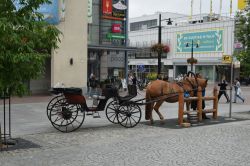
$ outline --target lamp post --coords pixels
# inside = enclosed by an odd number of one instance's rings
[[[159,14],[159,19],[158,34],[158,44],[161,45],[162,41],[162,27],[161,22],[167,20],[167,25],[172,25],[173,20],[172,22],[171,18],[165,19],[161,19],[161,14]],[[161,74],[161,53],[162,55],[161,51],[159,52],[158,53],[158,74]]]
[[[161,44],[162,33],[162,29],[161,22],[162,21],[161,18],[161,14],[159,14],[159,19],[158,34],[158,44]],[[158,52],[158,75],[161,74],[161,52]]]
[[[192,62],[194,60],[193,56],[193,52],[194,48],[193,49],[194,43],[192,39],[191,45],[191,63],[190,61],[191,66],[191,70],[193,73],[193,66],[194,62]],[[197,42],[196,47],[197,49],[199,46]],[[186,47],[189,47],[189,43],[188,44],[187,42]]]

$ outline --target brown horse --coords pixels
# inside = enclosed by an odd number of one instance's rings
[[[165,101],[171,103],[177,102],[178,100],[178,92],[188,92],[190,96],[194,96],[194,90],[196,90],[200,85],[202,89],[206,88],[207,84],[207,80],[197,77],[184,77],[181,81],[172,83],[160,80],[153,81],[152,83],[147,86],[146,93],[146,101],[150,102],[149,104],[146,104],[145,109],[145,118],[146,120],[150,120],[151,124],[153,123],[152,112],[153,108],[155,110],[162,122],[163,122],[164,118],[160,112],[159,113],[159,108],[162,104]],[[155,98],[156,102],[152,102]]]

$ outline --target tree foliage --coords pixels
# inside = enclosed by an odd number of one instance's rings
[[[244,69],[250,69],[250,0],[247,0],[246,3],[247,3],[247,7],[244,10],[237,12],[236,19],[236,40],[237,40],[242,43],[243,46],[242,50],[236,52],[236,56],[239,61],[241,62],[241,67],[242,65]],[[250,74],[250,70],[244,70],[243,75],[244,76],[249,76]]]
[[[27,90],[24,83],[31,79],[35,79],[39,77],[44,71],[45,67],[45,62],[46,58],[50,56],[52,48],[57,48],[57,43],[59,40],[59,36],[60,32],[57,28],[52,25],[50,25],[43,20],[43,15],[37,12],[36,11],[42,3],[50,3],[50,0],[19,0],[20,5],[23,6],[19,9],[16,9],[13,0],[2,0],[0,3],[0,92],[9,94],[10,95],[16,94],[19,95],[23,95]]]

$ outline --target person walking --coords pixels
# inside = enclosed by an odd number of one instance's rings
[[[121,82],[123,90],[123,91],[127,91],[127,83],[126,78],[121,78]]]
[[[237,102],[237,98],[241,99],[244,104],[245,99],[241,96],[242,92],[241,93],[240,83],[238,78],[236,78],[234,87],[235,89],[234,102],[232,103],[236,103]]]
[[[230,102],[229,97],[226,90],[228,89],[226,88],[228,84],[227,84],[226,80],[223,80],[222,82],[217,85],[221,87],[220,88],[218,96],[218,101],[219,101],[221,96],[224,95],[227,100],[227,104],[228,103]]]
[[[94,74],[91,74],[90,78],[89,79],[89,86],[90,88],[89,97],[91,97],[97,93],[97,89],[98,83]]]
[[[137,78],[135,73],[133,73],[132,84],[132,95],[135,96],[137,95]]]
[[[131,95],[132,95],[132,91],[133,81],[133,77],[131,73],[128,75],[128,94]]]

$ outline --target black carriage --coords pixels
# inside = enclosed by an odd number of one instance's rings
[[[118,91],[115,87],[110,86],[106,86],[102,91],[102,95],[100,96],[96,95],[92,98],[97,102],[98,102],[97,106],[93,106],[91,107],[87,106],[86,98],[82,95],[82,90],[79,88],[53,88],[52,93],[58,95],[52,99],[48,104],[47,109],[47,114],[48,118],[53,126],[58,130],[62,132],[69,132],[74,131],[80,127],[83,123],[86,115],[94,115],[99,116],[99,111],[104,111],[105,109],[107,119],[111,122],[115,124],[119,124],[127,128],[131,128],[135,126],[140,122],[141,118],[141,110],[139,106],[133,102],[128,102],[136,95],[130,95],[123,97],[119,96]],[[108,103],[109,99],[112,100]]]

